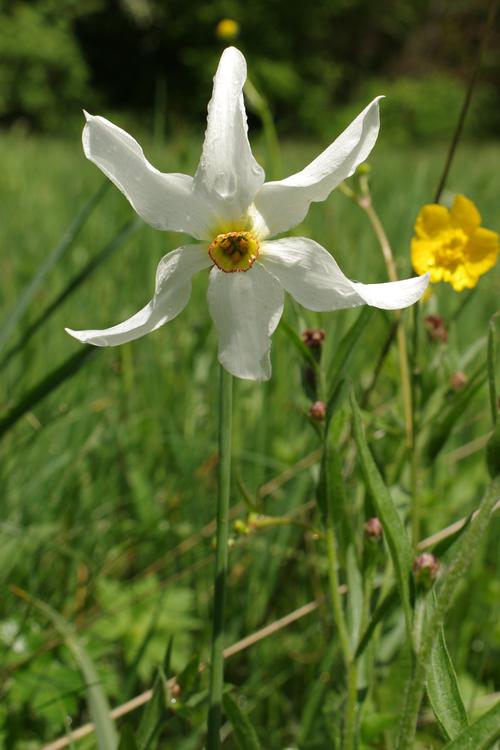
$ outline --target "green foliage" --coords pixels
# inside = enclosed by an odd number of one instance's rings
[[[75,624],[76,635],[97,668],[110,705],[118,706],[151,687],[171,634],[175,634],[169,676],[178,679],[154,705],[166,720],[150,746],[195,750],[203,745],[209,643],[215,472],[216,341],[205,303],[206,278],[195,279],[191,304],[170,326],[129,346],[104,351],[74,377],[34,401],[0,442],[3,511],[0,526],[0,576],[4,585],[20,585]],[[326,333],[322,362],[329,390],[342,369],[362,396],[366,438],[400,519],[407,519],[410,482],[404,455],[398,360],[393,346],[381,364],[376,384],[364,402],[390,329],[388,313],[353,310],[326,315],[311,313],[287,302],[285,331],[273,336],[273,379],[265,384],[237,383],[235,394],[234,471],[265,517],[292,518],[297,523],[257,529],[231,540],[227,646],[315,599],[316,610],[227,659],[225,678],[249,699],[245,708],[266,747],[319,750],[338,741],[343,704],[342,663],[328,608],[324,603],[326,571],[320,516],[312,503],[320,466],[315,460],[316,436],[304,419],[309,404],[302,387],[300,370],[309,360],[299,342],[304,327],[323,327]],[[420,307],[421,316],[438,311],[449,322],[449,343],[445,346],[421,336],[417,405],[422,421],[418,444],[424,448],[439,416],[456,406],[453,423],[433,462],[420,467],[423,536],[435,532],[476,509],[487,481],[483,450],[491,429],[486,385],[475,386],[467,406],[449,386],[449,376],[459,368],[470,377],[485,360],[487,325],[498,304],[499,268],[486,275],[463,315],[454,316],[463,298],[442,285]],[[73,144],[12,134],[1,137],[0,219],[6,247],[0,289],[5,311],[12,310],[73,218],[102,180]],[[1,677],[0,748],[33,750],[89,720],[84,681],[62,638],[38,613],[7,593],[0,608]],[[60,363],[83,351],[62,328],[109,325],[139,308],[151,294],[158,258],[179,243],[179,237],[144,228],[125,237],[114,253],[95,266],[3,367],[0,394],[3,417]],[[345,609],[358,629],[362,604],[359,660],[362,750],[391,746],[409,666],[405,644],[405,625],[393,571],[381,546],[373,590],[351,574],[358,595]],[[473,721],[494,691],[500,639],[493,612],[499,591],[493,572],[497,556],[494,533],[487,544],[476,550],[475,562],[446,619],[446,636],[462,694]],[[409,274],[408,242],[418,207],[433,195],[443,151],[394,148],[383,136],[373,160],[374,197],[393,243],[401,276]],[[133,213],[118,191],[109,190],[59,263],[51,266],[5,344],[21,341],[28,328],[115,237]],[[363,281],[385,281],[385,270],[365,218],[340,194],[321,206],[312,206],[306,225],[297,229],[331,248],[345,273]],[[344,482],[352,539],[349,561],[363,561],[363,520],[374,514],[373,501],[360,478],[349,416],[340,398],[333,399],[330,428]],[[461,150],[449,187],[472,196],[482,211],[485,225],[498,231],[498,174],[489,168],[498,158],[498,146],[485,144]],[[199,155],[199,143],[180,138],[157,150],[146,141],[146,153],[160,168],[191,172]],[[135,748],[143,707],[117,720],[123,749]],[[424,708],[418,742],[441,750],[444,742],[431,710]],[[282,153],[288,171],[303,167],[317,147],[290,142]],[[231,498],[235,517],[247,520],[244,499],[235,481]],[[95,749],[95,736],[81,740],[82,750]],[[367,675],[376,675],[376,688],[366,694]],[[234,734],[225,741],[229,750],[236,748]],[[442,560],[445,570],[453,549]]]
[[[452,8],[436,6],[426,0],[388,0],[381,15],[369,0],[315,3],[313,13],[307,4],[295,1],[291,5],[258,0],[250,4],[239,0],[191,0],[124,0],[120,2],[61,0],[5,0],[0,5],[0,122],[7,126],[15,122],[54,132],[80,121],[81,108],[91,109],[99,101],[104,110],[133,113],[136,120],[153,124],[158,137],[172,130],[179,119],[201,130],[212,79],[220,52],[229,42],[215,38],[215,27],[223,17],[234,18],[240,25],[240,36],[234,41],[249,58],[251,79],[270,102],[280,132],[329,139],[373,96],[382,93],[388,96],[383,108],[386,129],[394,142],[426,142],[450,137],[460,107],[486,17],[487,2],[454,3]],[[499,52],[492,43],[485,61],[485,79],[475,93],[465,132],[473,138],[494,137],[500,125],[497,83],[500,60]],[[469,30],[466,40],[460,37],[463,28]]]
[[[403,144],[413,143],[428,144],[431,140],[450,141],[465,97],[465,86],[461,81],[453,77],[434,74],[425,78],[399,77],[395,79],[374,78],[362,84],[357,95],[363,101],[368,101],[381,93],[386,97],[380,106],[384,132],[396,143]],[[485,84],[478,86],[474,93],[472,105],[466,121],[465,136],[477,140],[488,136],[493,137],[500,124],[497,108],[496,92],[492,86]],[[350,107],[343,115],[347,122],[354,113],[354,108]]]
[[[489,750],[500,737],[500,701],[469,727],[456,737],[453,741],[446,745],[444,750]]]
[[[233,697],[230,693],[223,694],[223,705],[224,711],[230,721],[234,731],[239,750],[261,750],[261,746],[256,732],[248,716],[240,706],[237,698]]]
[[[468,727],[468,721],[466,712],[460,692],[455,671],[446,644],[443,627],[441,628],[432,650],[427,680],[427,692],[434,712],[447,740],[451,740]]]
[[[86,4],[86,9],[82,9],[82,4],[68,0],[60,4],[52,0],[38,0],[32,3],[21,0],[10,2],[6,0],[0,6],[0,122],[9,123],[17,121],[25,122],[29,126],[57,131],[68,118],[79,118],[82,107],[91,105],[92,98],[89,86],[89,71],[75,36],[73,23],[75,18],[93,9],[94,3]]]

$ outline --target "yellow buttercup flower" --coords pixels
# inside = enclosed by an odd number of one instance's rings
[[[499,250],[499,235],[495,232],[481,227],[481,216],[473,202],[462,195],[457,195],[451,209],[438,204],[430,204],[423,206],[418,215],[415,225],[415,233],[411,245],[412,265],[418,275],[429,272],[431,284],[441,281],[449,282],[456,291],[475,287],[480,277],[495,265]]]
[[[216,35],[220,40],[228,42],[228,41],[232,41],[238,37],[240,29],[238,22],[233,19],[227,18],[223,18],[217,25],[215,31]]]

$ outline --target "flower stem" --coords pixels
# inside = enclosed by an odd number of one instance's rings
[[[498,0],[491,0],[485,25],[479,46],[476,61],[473,68],[464,100],[450,146],[447,157],[436,193],[434,199],[434,203],[439,203],[451,166],[463,129],[466,117],[469,109],[472,96],[478,77],[481,65],[483,54],[488,42],[491,31],[493,27],[498,5]]]
[[[396,319],[398,324],[396,333],[398,347],[402,388],[403,406],[405,417],[406,445],[411,458],[410,468],[411,474],[411,517],[412,537],[414,545],[418,543],[420,531],[420,519],[417,488],[418,463],[415,448],[414,431],[413,384],[413,380],[409,365],[408,350],[403,316],[401,311],[395,311]],[[364,194],[356,199],[359,206],[365,211],[380,245],[386,266],[389,279],[393,282],[398,280],[398,276],[391,247],[383,226],[372,204],[371,198],[366,181],[364,187]]]
[[[206,750],[219,750],[222,707],[223,679],[224,611],[228,558],[228,536],[230,489],[232,403],[233,377],[221,366],[219,406],[219,481],[216,523],[216,553],[214,587],[213,622],[209,695],[209,703]]]
[[[325,508],[324,519],[328,566],[328,574],[333,618],[337,629],[342,656],[346,673],[347,692],[346,696],[342,750],[354,750],[355,742],[357,699],[357,666],[353,656],[345,615],[339,590],[339,557],[334,525],[332,488],[327,480],[324,494]],[[330,449],[326,427],[323,439],[323,461],[326,466],[331,460],[329,455]],[[324,474],[328,477],[328,469]]]

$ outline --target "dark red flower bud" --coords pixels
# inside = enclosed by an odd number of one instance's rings
[[[364,529],[366,537],[371,540],[376,541],[381,541],[383,534],[383,529],[382,525],[380,521],[377,517],[373,517],[368,520],[364,525]]]
[[[431,553],[423,553],[418,556],[415,559],[412,567],[416,582],[425,588],[429,589],[436,579],[440,566],[438,559]]]
[[[446,328],[444,319],[440,316],[434,315],[427,315],[424,320],[429,337],[432,340],[437,340],[444,344],[448,342],[448,332]]]
[[[325,331],[322,329],[305,329],[302,334],[302,339],[304,343],[308,348],[312,349],[316,349],[322,346],[325,336]]]
[[[317,421],[324,421],[326,414],[326,406],[324,402],[320,401],[315,401],[311,406],[309,410],[309,416],[313,419]]]
[[[451,375],[449,382],[451,388],[455,391],[459,391],[463,389],[468,382],[468,378],[466,374],[461,371],[457,371]]]

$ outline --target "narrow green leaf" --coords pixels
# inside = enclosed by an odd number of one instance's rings
[[[181,690],[182,701],[184,702],[195,689],[199,679],[199,671],[200,659],[198,654],[192,655],[183,669],[177,676],[176,681]]]
[[[361,638],[355,654],[356,659],[360,657],[370,641],[376,626],[388,615],[395,609],[398,603],[398,588],[393,587],[377,607],[366,629]]]
[[[485,382],[487,377],[485,365],[482,365],[471,378],[463,390],[456,394],[449,405],[444,404],[443,410],[440,414],[433,422],[431,431],[425,449],[425,454],[429,462],[433,462],[446,443],[455,425],[462,416],[470,401]]]
[[[370,306],[365,306],[353,324],[342,338],[336,350],[329,368],[330,376],[328,379],[329,386],[328,405],[330,401],[341,379],[345,376],[346,370],[358,341],[372,317],[374,310]]]
[[[84,346],[53,370],[23,396],[7,413],[0,421],[0,438],[23,416],[59,386],[72,377],[89,361],[102,351],[100,348],[92,346]]]
[[[313,729],[318,725],[321,720],[320,716],[324,707],[326,692],[331,689],[331,685],[327,679],[315,679],[311,683],[307,691],[307,698],[301,716],[299,736],[299,746],[305,745],[305,743]],[[318,673],[322,675],[332,675],[333,682],[333,668],[338,649],[338,644],[336,638],[331,642],[319,668]]]
[[[13,346],[8,350],[0,361],[0,368],[5,367],[16,354],[21,351],[32,337],[50,318],[69,296],[76,291],[79,287],[99,266],[119,249],[140,227],[145,226],[140,219],[132,219],[126,223],[112,239],[94,256],[88,262],[83,268],[69,280],[61,292],[35,318],[22,334]]]
[[[129,725],[125,725],[122,730],[120,737],[120,741],[118,746],[118,750],[139,750],[132,729]]]
[[[354,546],[351,542],[347,550],[346,561],[347,587],[348,591],[347,598],[347,618],[351,647],[354,652],[357,647],[360,636],[361,624],[363,605],[363,583],[361,574],[356,557]]]
[[[376,465],[369,448],[361,419],[361,414],[354,393],[351,391],[351,404],[354,422],[354,437],[363,474],[378,516],[380,518],[396,573],[397,582],[405,616],[407,630],[410,638],[412,631],[412,611],[410,601],[409,578],[412,559],[412,551],[404,525],[394,505],[389,492]]]
[[[342,463],[338,449],[338,441],[337,426],[343,422],[343,416],[338,409],[333,419],[327,419],[325,426],[326,434],[324,440],[317,494],[318,505],[325,518],[328,510],[335,524],[335,531],[339,544],[339,556],[341,565],[345,565],[344,553],[352,536],[347,509],[347,501],[342,470]],[[337,406],[341,403],[345,392],[343,380],[337,389],[338,397],[335,402]]]
[[[456,675],[446,644],[443,627],[441,627],[432,649],[427,678],[427,693],[436,718],[447,740],[453,739],[468,727],[468,721],[467,716],[460,693]]]
[[[493,425],[496,423],[498,414],[498,405],[496,379],[496,339],[495,318],[497,317],[498,313],[492,317],[489,323],[488,337],[487,358],[488,383],[489,387],[490,405]]]
[[[52,624],[69,648],[82,673],[86,687],[86,694],[89,713],[94,724],[98,750],[116,750],[118,739],[110,712],[110,707],[105,693],[102,687],[100,678],[90,657],[77,637],[73,626],[61,615],[44,602],[32,596],[28,593],[16,587],[12,587],[13,592],[40,611]]]
[[[500,701],[445,746],[443,750],[490,750],[496,740],[500,739]]]
[[[0,350],[4,346],[6,341],[26,310],[41,286],[45,278],[56,264],[70,248],[95,207],[99,202],[110,184],[107,180],[84,205],[75,217],[60,241],[53,251],[48,255],[40,266],[28,285],[20,295],[14,307],[0,327]]]
[[[138,750],[151,750],[153,742],[160,730],[166,715],[167,698],[163,676],[159,670],[156,677],[153,688],[153,694],[149,702],[147,703],[141,718],[136,737],[136,742]]]
[[[312,368],[316,370],[318,366],[318,363],[311,352],[311,350],[307,347],[293,327],[289,325],[283,317],[279,324],[279,328],[285,333],[300,355]]]
[[[174,637],[175,636],[171,635],[168,641],[163,662],[163,672],[166,677],[170,676],[171,667],[171,663],[173,651]]]
[[[237,744],[240,750],[261,750],[261,745],[256,732],[247,714],[243,712],[238,703],[228,692],[223,695],[223,709],[233,728]]]

